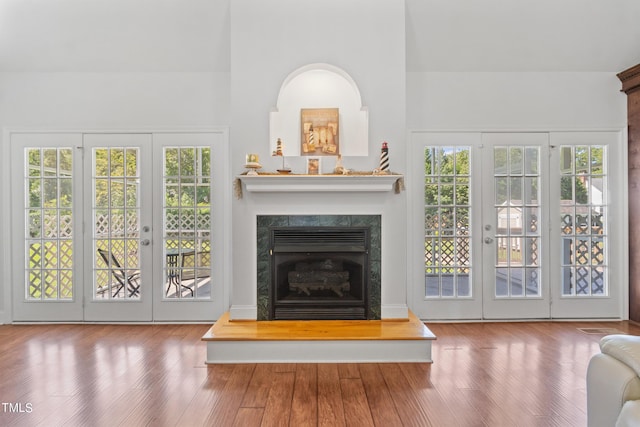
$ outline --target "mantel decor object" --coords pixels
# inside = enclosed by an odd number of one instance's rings
[[[254,153],[251,153],[246,155],[245,163],[244,167],[248,169],[247,175],[256,176],[258,175],[257,170],[262,168],[262,166],[259,162],[259,155]]]
[[[307,160],[307,164],[306,173],[309,175],[319,175],[321,172],[321,158],[319,157],[308,157]]]
[[[291,169],[286,167],[285,164],[285,157],[283,151],[283,144],[280,137],[279,139],[278,137],[276,145],[276,149],[272,154],[272,156],[278,156],[282,157],[282,167],[276,171],[280,173],[281,174],[289,174],[291,171]]]
[[[340,153],[339,146],[339,108],[320,108],[318,109],[301,109],[301,155],[306,156],[334,156]]]
[[[382,144],[380,160],[380,171],[385,173],[389,171],[389,157],[388,144],[385,140]]]

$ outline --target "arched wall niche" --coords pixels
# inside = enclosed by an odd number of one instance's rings
[[[285,156],[301,156],[301,109],[318,108],[339,108],[339,127],[338,125],[340,152],[343,156],[368,156],[368,113],[367,108],[363,107],[360,92],[357,85],[350,75],[340,68],[324,63],[315,63],[301,67],[287,76],[280,89],[275,109],[270,114],[270,137],[271,151],[275,151],[277,138],[282,138]]]

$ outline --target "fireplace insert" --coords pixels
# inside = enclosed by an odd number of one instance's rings
[[[270,289],[270,316],[271,320],[288,319],[368,319],[368,284],[370,233],[368,227],[272,227],[270,231],[271,284]]]

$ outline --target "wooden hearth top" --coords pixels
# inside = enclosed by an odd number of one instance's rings
[[[411,311],[408,319],[378,320],[289,320],[261,321],[241,320],[231,321],[227,311],[216,322],[203,337],[202,341],[270,341],[297,340],[301,341],[334,340],[433,340],[437,338]]]

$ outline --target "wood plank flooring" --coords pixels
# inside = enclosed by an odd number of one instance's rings
[[[611,328],[640,336],[640,326],[626,322],[534,322],[530,323],[493,323],[427,324],[438,337],[433,346],[434,363],[308,364],[241,364],[205,365],[205,343],[200,340],[209,325],[66,325],[0,326],[0,425],[24,426],[390,426],[586,426],[586,397],[585,376],[589,358],[599,351],[598,342],[603,334],[587,334],[577,328]]]

